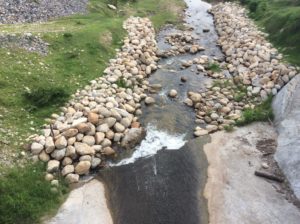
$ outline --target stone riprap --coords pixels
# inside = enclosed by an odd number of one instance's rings
[[[0,34],[0,48],[9,48],[7,49],[14,48],[21,48],[26,50],[30,52],[35,52],[40,54],[45,55],[48,53],[48,43],[44,42],[40,37],[32,35],[31,33],[26,33],[21,35],[11,34]]]
[[[283,88],[275,98],[273,102],[273,109],[275,116],[275,124],[277,129],[278,135],[278,143],[277,150],[275,154],[275,159],[285,175],[289,181],[294,192],[297,198],[300,199],[300,132],[300,76],[298,76]]]
[[[31,145],[31,151],[35,158],[48,163],[47,171],[50,173],[46,176],[48,180],[53,180],[57,172],[61,172],[70,183],[78,181],[80,175],[87,174],[91,169],[95,169],[101,167],[105,158],[116,155],[114,146],[126,148],[138,142],[138,139],[143,137],[144,132],[138,121],[138,116],[142,114],[141,107],[141,101],[147,98],[146,91],[148,89],[149,83],[145,78],[157,69],[157,65],[158,57],[156,57],[157,45],[155,38],[155,32],[149,19],[145,18],[132,17],[124,22],[124,27],[128,32],[128,37],[125,38],[123,47],[118,51],[115,59],[111,59],[109,66],[104,70],[105,75],[94,80],[82,90],[76,92],[66,106],[62,108],[61,114],[53,114],[49,121],[51,125],[46,125],[43,135],[33,136],[33,142]]]
[[[276,95],[281,88],[297,75],[297,68],[281,62],[282,56],[265,38],[266,34],[258,30],[254,23],[247,16],[247,11],[236,3],[221,3],[212,7],[210,11],[214,15],[215,24],[219,37],[218,43],[225,55],[226,62],[220,62],[216,59],[204,55],[189,61],[183,62],[182,67],[188,67],[196,64],[197,70],[214,79],[214,83],[207,86],[207,90],[200,92],[189,92],[185,103],[195,108],[197,115],[196,123],[201,127],[196,127],[195,134],[197,136],[224,129],[225,126],[234,124],[236,120],[240,119],[244,109],[253,108],[268,98],[269,95]]]
[[[0,0],[0,24],[30,23],[31,22],[41,21],[45,21],[51,18],[66,16],[78,13],[85,13],[87,10],[87,6],[88,0]]]
[[[233,3],[222,3],[213,7],[211,11],[214,16],[216,28],[220,37],[218,41],[226,57],[226,61],[228,62],[227,69],[233,74],[235,81],[239,82],[247,86],[248,95],[254,95],[258,94],[263,100],[267,98],[268,94],[276,95],[279,90],[297,74],[296,68],[280,62],[282,55],[278,53],[276,49],[265,39],[266,34],[258,30],[254,23],[247,16],[247,11],[238,5]]]

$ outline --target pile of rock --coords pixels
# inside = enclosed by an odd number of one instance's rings
[[[259,94],[264,101],[270,93],[274,95],[297,74],[296,68],[279,62],[282,57],[272,45],[265,40],[265,34],[258,30],[254,23],[247,17],[245,9],[234,3],[221,3],[212,7],[211,11],[214,16],[216,26],[219,36],[219,43],[226,57],[229,71],[234,75],[235,81],[238,81],[243,84],[249,86],[248,93],[251,95]]]
[[[201,73],[214,79],[222,79],[231,77],[230,73],[229,72],[226,68],[227,65],[224,61],[220,64],[217,58],[209,58],[211,57],[205,55],[201,55],[201,56],[195,58],[191,60],[186,61],[182,61],[182,68],[184,69],[189,67],[195,64],[196,65],[197,73]]]
[[[5,24],[20,23],[41,21],[45,21],[50,18],[71,15],[77,13],[85,13],[86,11],[88,0],[16,0],[7,0],[3,1],[0,1],[0,23]]]
[[[199,136],[214,132],[219,130],[223,130],[227,126],[233,125],[241,116],[243,110],[249,108],[254,108],[256,104],[256,99],[249,98],[246,94],[239,90],[239,87],[234,84],[232,79],[228,79],[226,80],[220,80],[212,85],[208,85],[206,90],[200,93],[198,92],[188,92],[188,98],[184,101],[186,105],[193,107],[196,111],[196,123],[200,125],[200,127],[196,127],[195,132],[195,136]],[[237,96],[240,96],[240,99],[237,99]]]
[[[117,52],[116,58],[110,60],[110,64],[105,70],[106,76],[101,77],[90,82],[92,83],[76,93],[66,106],[62,108],[63,112],[59,115],[53,115],[49,121],[51,125],[46,125],[43,135],[33,137],[34,142],[31,145],[31,151],[33,155],[43,161],[48,163],[46,179],[51,180],[54,178],[53,174],[61,170],[61,174],[66,177],[67,181],[70,183],[78,181],[80,175],[89,173],[90,169],[95,169],[102,166],[105,159],[116,154],[116,148],[130,148],[143,137],[143,131],[138,121],[138,116],[142,113],[141,109],[141,100],[148,99],[145,92],[149,87],[148,82],[144,79],[153,71],[157,69],[157,61],[160,60],[156,57],[157,45],[155,39],[155,32],[149,19],[143,18],[132,17],[124,22],[124,27],[128,32],[128,37],[124,39],[124,44],[121,50]]]
[[[181,31],[179,32],[173,33],[166,36],[165,39],[166,43],[170,44],[172,46],[171,49],[170,49],[163,51],[158,52],[159,57],[168,57],[177,55],[187,53],[195,54],[200,51],[204,51],[205,49],[201,46],[197,44],[196,43],[196,39],[192,34],[190,31]]]
[[[219,34],[219,43],[226,57],[226,62],[220,64],[206,56],[202,56],[182,63],[182,67],[188,67],[194,64],[197,64],[197,70],[212,78],[216,79],[213,85],[208,86],[204,92],[188,92],[188,98],[184,101],[187,105],[195,108],[197,117],[196,122],[200,126],[195,128],[194,135],[199,136],[204,135],[215,131],[224,129],[226,126],[234,124],[236,120],[240,119],[243,110],[249,108],[253,108],[258,104],[267,99],[269,94],[276,95],[278,91],[296,75],[297,71],[295,67],[284,64],[279,61],[282,57],[272,45],[266,41],[265,34],[259,31],[251,20],[247,17],[245,9],[234,3],[221,3],[212,7],[211,11],[214,15],[216,27]],[[216,67],[222,68],[223,72],[212,71],[212,63]]]
[[[0,34],[0,48],[21,48],[26,50],[30,52],[36,52],[43,55],[46,55],[48,51],[48,43],[44,42],[40,37],[36,36],[34,36],[30,33],[26,33],[21,35],[11,34]]]

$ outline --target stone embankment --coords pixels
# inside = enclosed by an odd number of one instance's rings
[[[253,108],[265,100],[271,95],[276,95],[281,88],[297,75],[297,69],[282,62],[281,63],[282,56],[265,38],[266,34],[258,30],[254,23],[247,17],[245,9],[234,3],[223,3],[213,6],[210,12],[214,15],[215,23],[219,38],[218,42],[224,53],[226,58],[226,62],[220,62],[206,56],[202,56],[182,64],[186,67],[196,64],[199,72],[203,72],[208,76],[216,80],[213,84],[207,86],[207,90],[202,92],[189,92],[185,103],[195,108],[197,112],[197,117],[196,121],[200,126],[195,128],[195,135],[199,136],[219,130],[221,130],[228,125],[234,124],[236,120],[240,119],[244,109]]]
[[[141,104],[144,99],[147,103],[154,100],[145,94],[150,84],[144,79],[157,69],[157,61],[160,60],[156,56],[157,46],[155,38],[155,32],[149,19],[145,18],[140,18],[132,17],[124,22],[124,27],[128,32],[128,37],[125,38],[123,47],[118,51],[115,59],[111,59],[109,65],[104,72],[106,75],[92,81],[82,90],[76,92],[68,103],[62,109],[61,114],[53,114],[51,119],[49,119],[50,125],[46,125],[42,135],[32,136],[33,142],[31,145],[31,151],[35,158],[47,163],[47,172],[46,179],[55,182],[56,174],[61,173],[70,184],[79,180],[79,175],[88,174],[92,169],[96,169],[105,165],[105,159],[116,155],[116,148],[128,148],[132,147],[143,137],[144,131],[140,126],[138,120],[138,116],[142,114],[141,108]]]
[[[25,23],[41,21],[45,21],[51,18],[66,16],[78,13],[86,13],[88,0],[16,0],[0,0],[0,24],[6,24]]]

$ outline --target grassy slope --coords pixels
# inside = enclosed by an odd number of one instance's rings
[[[5,158],[9,158],[15,153],[14,159],[18,161],[21,146],[30,133],[35,133],[39,130],[45,119],[53,112],[59,112],[59,106],[65,102],[70,94],[74,93],[78,88],[82,88],[91,80],[102,75],[102,72],[110,58],[114,57],[115,49],[120,47],[125,33],[121,26],[123,22],[129,15],[150,16],[157,30],[165,23],[176,23],[180,22],[179,11],[185,6],[181,0],[141,0],[129,4],[124,1],[119,2],[118,6],[121,11],[117,13],[108,9],[106,5],[109,1],[103,0],[91,0],[89,7],[91,12],[87,15],[78,15],[40,24],[10,25],[0,25],[0,32],[18,33],[29,32],[38,34],[50,44],[49,48],[51,53],[47,56],[42,56],[17,49],[0,49],[0,158],[0,170],[3,175],[0,180],[0,223],[36,223],[39,217],[58,205],[60,195],[49,194],[49,184],[43,180],[43,175],[44,168],[39,165],[26,164],[23,168],[18,167],[11,169],[1,167]],[[44,99],[37,102],[36,97]],[[27,93],[30,97],[24,97]]]
[[[267,33],[269,33],[269,39],[282,53],[286,55],[286,59],[291,63],[300,66],[300,0],[240,0],[243,4],[247,5],[250,10],[250,17],[256,20],[258,25],[263,28],[264,28]]]

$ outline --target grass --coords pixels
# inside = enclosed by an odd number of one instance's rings
[[[108,0],[90,0],[88,15],[76,15],[42,23],[10,25],[0,25],[0,33],[14,33],[18,35],[25,32],[30,32],[34,34],[40,34],[42,38],[50,44],[49,49],[50,53],[46,56],[42,56],[36,53],[30,53],[24,50],[14,48],[8,49],[0,49],[0,116],[0,156],[8,159],[10,164],[21,163],[19,155],[26,138],[31,134],[38,132],[45,120],[53,113],[59,112],[59,109],[77,89],[83,88],[92,80],[102,75],[104,70],[108,63],[109,59],[114,57],[116,48],[121,48],[123,38],[126,34],[122,27],[123,21],[131,15],[150,17],[157,31],[166,23],[180,24],[181,20],[180,13],[185,5],[182,0],[140,0],[132,2],[118,1],[118,11],[110,10],[107,6]],[[9,169],[1,160],[0,167],[0,223],[37,223],[40,217],[59,206],[64,191],[58,194],[51,193],[49,184],[43,180],[45,167],[38,165],[26,165],[21,168],[17,166]],[[126,85],[120,80],[119,85]]]
[[[265,30],[269,35],[269,40],[284,54],[286,59],[291,63],[299,66],[300,64],[300,0],[240,0],[240,2],[248,7],[250,11],[250,17],[254,19],[259,26]]]
[[[0,185],[0,223],[7,224],[14,224],[18,223],[27,224],[38,223],[39,217],[45,213],[45,211],[54,211],[62,199],[62,195],[65,195],[68,191],[67,187],[63,184],[60,185],[57,193],[52,192],[50,183],[44,180],[44,172],[45,168],[43,164],[38,163],[36,164],[28,164],[23,167],[19,167],[17,166],[7,171],[4,177],[1,178]]]
[[[213,72],[220,72],[221,70],[220,66],[218,65],[220,64],[214,63],[210,63],[207,68],[209,70]]]
[[[246,109],[243,111],[241,119],[239,119],[236,123],[237,126],[242,126],[247,125],[254,122],[259,121],[270,121],[274,119],[274,115],[272,109],[272,98],[270,95],[267,100],[263,101],[262,103],[258,105],[253,109]]]

